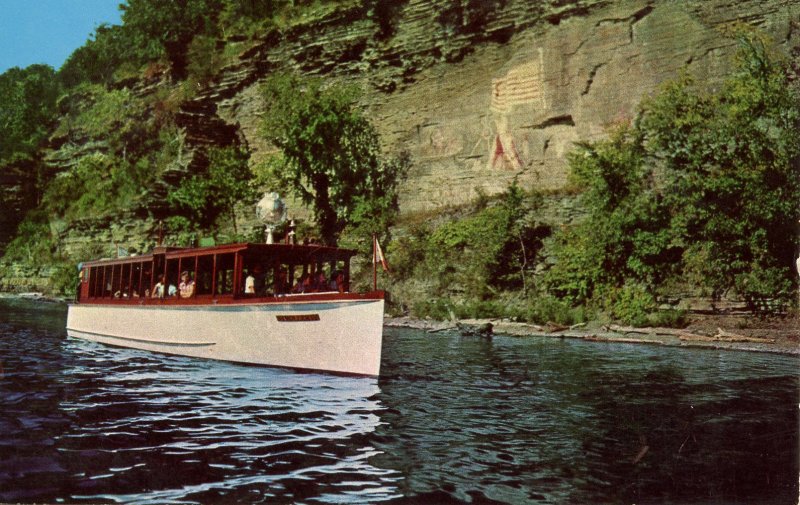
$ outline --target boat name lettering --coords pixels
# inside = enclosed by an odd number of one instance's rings
[[[278,322],[296,322],[319,321],[320,319],[319,314],[305,314],[301,315],[277,315],[276,317]]]

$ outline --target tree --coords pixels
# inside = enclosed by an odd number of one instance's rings
[[[683,248],[683,260],[687,275],[696,283],[708,288],[715,297],[733,289],[747,300],[753,309],[763,310],[768,299],[789,300],[796,282],[792,266],[799,243],[797,222],[800,217],[800,143],[800,93],[790,78],[790,65],[772,50],[764,39],[751,31],[740,31],[736,71],[718,94],[703,96],[693,91],[693,82],[689,77],[670,84],[662,94],[647,104],[641,127],[647,136],[650,155],[663,165],[665,189],[663,193],[672,214],[672,232]]]
[[[54,123],[56,105],[61,89],[52,67],[45,65],[32,65],[23,69],[13,67],[0,75],[0,137],[0,161],[7,160],[14,154],[23,155],[32,154],[46,137]]]
[[[255,192],[250,184],[252,174],[248,166],[248,155],[245,150],[235,147],[209,149],[209,166],[205,173],[194,175],[169,195],[169,201],[189,216],[192,222],[201,226],[211,226],[221,215],[229,218],[236,234],[235,204],[240,201],[255,200]]]
[[[124,32],[121,26],[110,26],[106,24],[102,24],[96,28],[93,37],[71,54],[59,70],[58,75],[64,86],[70,88],[84,82],[90,82],[96,84],[107,84],[112,82],[115,72],[129,56],[130,49],[124,38]]]
[[[270,172],[276,186],[289,190],[311,208],[322,238],[326,244],[336,245],[343,230],[349,226],[358,227],[366,232],[384,233],[397,212],[397,188],[407,168],[409,158],[402,156],[390,161],[383,161],[377,131],[356,107],[357,94],[352,88],[340,86],[325,86],[321,80],[290,75],[275,75],[263,86],[263,95],[269,111],[263,125],[263,132],[267,139],[281,150],[281,155],[273,158]]]
[[[555,252],[557,262],[548,274],[547,281],[551,292],[574,303],[587,303],[598,292],[621,288],[630,279],[634,279],[646,289],[652,292],[674,269],[674,264],[680,253],[671,245],[669,233],[669,215],[654,179],[653,167],[647,160],[641,133],[635,129],[623,126],[612,132],[610,139],[589,143],[581,143],[569,156],[573,179],[585,189],[581,196],[581,203],[587,211],[584,221],[559,235]]]
[[[222,0],[127,0],[127,4],[121,4],[123,27],[125,38],[131,45],[131,56],[143,62],[156,60],[165,55],[171,63],[174,74],[179,77],[183,77],[186,69],[186,56],[190,42],[197,35],[215,35],[217,30],[216,18],[222,7]]]

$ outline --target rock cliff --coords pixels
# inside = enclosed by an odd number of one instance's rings
[[[747,23],[770,35],[781,51],[791,56],[800,48],[800,5],[786,0],[609,1],[595,0],[532,2],[525,0],[493,0],[479,1],[411,0],[394,4],[390,13],[354,8],[342,10],[320,22],[270,36],[240,57],[240,63],[224,69],[212,93],[218,98],[218,112],[228,123],[239,125],[242,137],[257,157],[269,149],[257,138],[259,117],[266,113],[257,97],[260,81],[274,69],[289,68],[358,83],[364,91],[363,105],[380,130],[389,150],[409,150],[414,164],[400,200],[403,212],[427,211],[470,201],[479,189],[488,195],[503,191],[514,178],[527,187],[558,191],[567,183],[566,156],[574,142],[602,137],[612,124],[633,120],[641,100],[686,69],[712,90],[727,74],[737,44],[725,32],[734,23]]]
[[[699,84],[713,90],[729,72],[736,42],[726,34],[732,25],[745,22],[771,37],[781,52],[796,59],[800,53],[800,4],[789,0],[546,0],[374,0],[345,4],[323,17],[282,31],[274,30],[254,41],[204,89],[180,107],[175,116],[186,156],[163,172],[160,179],[130,211],[107,219],[82,221],[54,232],[68,254],[100,239],[146,249],[154,239],[153,229],[165,210],[158,206],[171,186],[203,166],[208,146],[242,144],[249,148],[256,163],[273,148],[259,137],[259,124],[266,111],[258,87],[273,71],[292,70],[355,84],[364,90],[361,105],[376,125],[389,152],[408,151],[413,165],[401,192],[401,211],[406,214],[425,213],[470,202],[480,193],[490,195],[502,192],[515,178],[523,187],[558,192],[567,186],[567,155],[575,142],[601,138],[611,125],[632,120],[642,100],[685,69],[697,77]],[[35,198],[24,166],[0,182],[0,193],[14,208],[0,220],[0,231],[11,231]],[[154,78],[120,84],[141,97],[176,83]],[[53,171],[67,168],[72,161],[51,155],[45,158]],[[100,138],[76,146],[77,152],[105,149]],[[242,208],[242,218],[252,211]],[[0,244],[9,239],[0,233]]]

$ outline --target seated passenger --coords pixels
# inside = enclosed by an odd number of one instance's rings
[[[254,292],[259,296],[265,296],[267,290],[266,275],[261,265],[256,265],[253,270],[254,284]]]
[[[320,270],[315,276],[315,281],[313,284],[313,290],[317,292],[328,291],[329,288],[326,277],[323,271]]]
[[[292,291],[294,293],[303,293],[310,292],[311,288],[311,277],[307,274],[303,274],[298,280]]]
[[[166,281],[164,276],[161,276],[158,281],[154,287],[152,298],[164,298],[166,294]]]
[[[335,274],[334,279],[331,283],[331,287],[334,291],[338,291],[339,293],[343,293],[346,291],[345,280],[344,272],[338,270]]]
[[[287,271],[283,268],[279,268],[277,276],[273,289],[275,295],[280,295],[288,293],[290,291],[290,287],[288,283],[288,278]]]
[[[195,289],[195,285],[194,281],[190,277],[188,271],[184,271],[181,275],[181,283],[179,284],[180,298],[189,298],[193,296]]]
[[[244,289],[245,294],[255,294],[255,277],[254,277],[252,272],[249,272],[245,280],[245,291]]]

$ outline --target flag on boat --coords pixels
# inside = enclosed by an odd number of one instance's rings
[[[127,248],[121,247],[122,246],[117,246],[117,258],[125,257],[128,256],[128,252]]]
[[[374,242],[375,247],[374,248],[375,251],[374,256],[374,263],[376,264],[380,262],[384,271],[388,272],[389,270],[388,264],[382,251],[379,241],[375,237]]]

